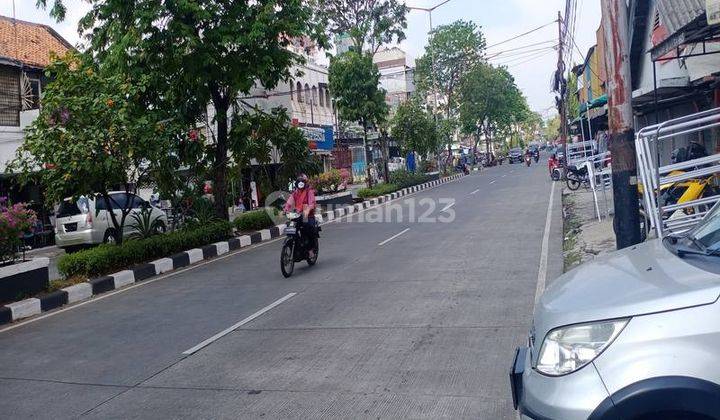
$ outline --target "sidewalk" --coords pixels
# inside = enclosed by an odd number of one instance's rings
[[[563,246],[564,256],[564,271],[566,272],[578,266],[594,259],[600,255],[615,251],[615,237],[613,229],[613,214],[599,222],[596,216],[592,191],[583,190],[570,191],[563,185],[562,201],[564,225],[564,242]],[[608,207],[612,210],[612,193],[608,194]]]

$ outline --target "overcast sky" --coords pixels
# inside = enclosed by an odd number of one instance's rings
[[[433,12],[433,26],[438,26],[460,19],[471,20],[481,27],[486,36],[488,45],[492,45],[555,20],[559,10],[564,10],[565,0],[452,0]],[[553,113],[554,100],[550,88],[551,75],[557,63],[557,52],[553,50],[528,51],[556,45],[558,30],[556,23],[530,35],[488,50],[488,56],[530,44],[543,43],[526,49],[507,53],[505,57],[492,60],[494,64],[507,64],[517,83],[528,99],[531,108],[547,117]],[[50,25],[74,45],[79,41],[76,29],[78,21],[90,7],[82,0],[65,0],[68,8],[67,19],[59,24],[48,17],[46,12],[35,8],[36,0],[15,0],[17,18]],[[600,0],[577,0],[576,42],[584,54],[595,42],[595,34],[600,22]],[[428,14],[424,12],[411,11],[408,20],[407,38],[401,45],[413,59],[423,54],[429,28]],[[408,6],[431,7],[442,0],[405,0]],[[12,16],[12,0],[0,0],[0,15]],[[581,62],[580,53],[574,48],[574,62]]]

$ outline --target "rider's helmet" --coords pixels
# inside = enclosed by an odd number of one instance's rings
[[[295,184],[296,188],[301,189],[303,189],[307,187],[308,183],[308,179],[307,175],[304,174],[300,174],[297,178]]]

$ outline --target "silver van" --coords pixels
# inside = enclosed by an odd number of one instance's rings
[[[654,419],[720,419],[720,256],[720,206],[716,206],[702,222],[687,234],[644,243],[600,258],[565,274],[549,286],[537,304],[527,346],[517,349],[510,374],[513,401],[523,419],[604,419],[647,420]]]
[[[112,220],[104,200],[99,197],[88,197],[82,196],[75,201],[66,198],[60,205],[56,215],[55,233],[56,243],[60,248],[68,248],[86,245],[93,245],[103,243],[114,243],[118,237],[113,226]],[[132,214],[139,212],[145,207],[151,210],[151,220],[158,219],[158,228],[163,232],[168,224],[166,213],[136,195],[123,192],[110,192],[112,206],[119,220],[121,216],[121,209],[129,203],[131,207],[131,213],[127,216],[123,230],[125,235],[132,232],[133,228]]]

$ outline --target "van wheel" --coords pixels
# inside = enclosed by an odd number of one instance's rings
[[[165,223],[161,221],[160,220],[157,224],[155,231],[155,234],[162,234],[166,233],[167,229]]]
[[[115,234],[113,230],[108,229],[105,233],[103,240],[104,245],[105,244],[115,244],[117,243],[117,239]]]

